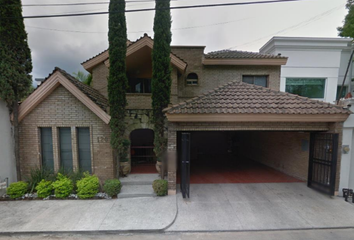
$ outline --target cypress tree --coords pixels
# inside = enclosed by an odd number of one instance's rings
[[[11,114],[13,114],[13,120],[15,144],[15,154],[17,174],[18,181],[21,179],[19,152],[19,143],[18,102],[28,95],[32,82],[32,77],[30,74],[32,71],[32,67],[31,52],[28,45],[27,36],[22,15],[22,6],[20,0],[0,0],[0,98],[6,101],[8,107]]]
[[[156,0],[156,9],[154,21],[154,44],[152,54],[152,106],[153,112],[154,134],[154,148],[158,161],[161,161],[161,156],[166,148],[167,140],[164,135],[164,131],[165,117],[162,110],[167,107],[170,102],[171,80],[170,51],[171,53],[170,45],[172,36],[171,29],[170,0]]]
[[[110,64],[108,82],[108,95],[110,107],[110,114],[111,118],[110,122],[111,134],[111,145],[115,153],[115,157],[118,157],[120,161],[127,156],[125,144],[127,140],[124,139],[124,134],[126,126],[124,120],[126,111],[125,108],[127,104],[126,97],[126,91],[128,87],[128,82],[126,74],[126,44],[127,40],[125,12],[125,0],[111,0],[109,6],[109,31],[108,35],[109,41],[109,58]]]

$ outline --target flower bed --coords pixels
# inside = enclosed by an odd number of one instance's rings
[[[30,176],[26,180],[13,183],[11,183],[7,190],[6,194],[0,197],[0,201],[27,200],[53,200],[64,199],[68,200],[87,199],[109,199],[116,198],[121,188],[121,182],[117,179],[113,179],[107,180],[101,187],[98,177],[87,172],[66,172],[61,170],[57,173],[52,173],[45,169],[32,169]]]

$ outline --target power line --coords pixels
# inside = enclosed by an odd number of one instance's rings
[[[200,8],[221,7],[229,6],[250,5],[262,4],[279,3],[290,2],[303,1],[307,1],[305,0],[274,0],[270,1],[262,1],[248,2],[234,3],[212,4],[200,5],[180,6],[176,6],[168,8],[163,8],[160,10],[165,10],[169,9],[173,10],[178,9],[185,9]],[[66,17],[83,16],[96,15],[100,15],[109,14],[109,12],[91,12],[93,13],[88,13],[68,14],[48,15],[44,15],[24,16],[23,18],[27,19],[36,18],[45,18]],[[136,12],[155,11],[155,8],[144,8],[146,9],[141,9],[125,10],[126,13]],[[115,12],[112,13],[119,13],[119,11]]]
[[[324,16],[331,14],[331,13],[340,9],[344,7],[345,5],[342,4],[329,10],[319,14],[311,18],[296,24],[281,30],[263,37],[257,39],[247,43],[235,46],[226,49],[231,49],[238,48],[242,46],[250,45],[251,44],[262,40],[266,38],[272,37],[278,34],[286,32],[290,30],[305,26],[309,24],[314,21],[316,21],[323,17]]]
[[[100,34],[104,33],[106,34],[109,32],[107,31],[94,32],[90,31],[73,30],[59,29],[49,28],[34,26],[26,25],[26,28],[31,28],[43,30],[53,31],[62,32],[81,33],[96,34]],[[185,30],[199,28],[213,26],[218,25],[222,25],[230,23],[237,22],[253,18],[254,17],[248,17],[250,18],[246,18],[238,19],[233,21],[219,22],[211,24],[195,26],[185,27],[175,28],[171,29],[172,31],[179,30]],[[152,30],[140,30],[142,31],[137,31],[127,32],[130,33],[139,33],[152,32]]]
[[[45,3],[35,4],[22,4],[23,7],[46,7],[65,6],[74,6],[93,5],[98,5],[109,4],[109,2],[89,2],[85,3],[57,3],[49,4]],[[146,3],[155,2],[155,0],[129,0],[131,1],[126,1],[126,3]],[[178,0],[170,0],[173,1],[180,1]],[[158,0],[156,1],[160,1],[162,0]],[[11,5],[7,5],[5,6],[9,6]]]

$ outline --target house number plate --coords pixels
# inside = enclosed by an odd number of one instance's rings
[[[108,137],[98,136],[100,137],[97,137],[98,144],[99,143],[108,143]]]
[[[0,182],[0,189],[6,189],[7,187],[7,182],[6,181],[4,182]]]

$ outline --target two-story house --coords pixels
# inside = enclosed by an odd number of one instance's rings
[[[164,111],[167,118],[169,195],[176,193],[176,186],[180,167],[181,133],[190,133],[191,182],[208,182],[208,176],[218,174],[220,183],[229,181],[222,178],[226,170],[243,171],[248,176],[259,176],[251,179],[238,179],[242,182],[262,182],[273,181],[261,176],[260,172],[261,166],[268,166],[267,170],[286,175],[282,180],[289,181],[294,179],[308,181],[311,186],[323,184],[330,189],[331,194],[338,190],[339,168],[335,168],[340,162],[340,155],[336,151],[341,145],[341,141],[336,141],[338,136],[342,134],[342,125],[349,115],[349,111],[341,107],[286,93],[280,92],[280,76],[281,66],[287,63],[287,56],[225,50],[204,54],[204,46],[172,46],[170,55],[172,68],[171,105]],[[81,64],[93,77],[92,86],[86,86],[58,67],[20,106],[21,161],[23,174],[28,174],[31,167],[46,165],[54,170],[64,167],[71,169],[79,168],[93,172],[102,180],[116,177],[116,163],[113,158],[110,145],[109,110],[107,95],[107,81],[109,65],[109,54],[108,49]],[[133,43],[128,41],[126,62],[129,87],[127,96],[126,135],[131,141],[130,161],[133,173],[135,168],[149,168],[149,163],[153,163],[153,127],[151,123],[151,83],[152,69],[151,56],[153,41],[149,36],[145,35]],[[331,167],[320,165],[321,169],[311,160],[323,157],[326,162],[335,159],[339,162]],[[322,148],[318,143],[326,136],[326,148]],[[322,151],[327,151],[325,156],[316,156]],[[332,133],[327,135],[315,134],[321,132]],[[199,181],[191,179],[199,175]],[[233,181],[239,181],[235,175]]]

